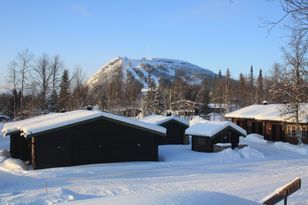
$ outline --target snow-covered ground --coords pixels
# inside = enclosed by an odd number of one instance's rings
[[[205,204],[214,205],[218,204],[239,205],[259,204],[264,197],[279,187],[297,177],[302,177],[302,188],[291,196],[288,201],[290,205],[299,205],[308,204],[308,146],[300,147],[284,143],[268,143],[256,135],[249,135],[243,141],[248,144],[248,147],[238,150],[227,149],[219,153],[202,153],[191,151],[190,145],[165,145],[159,147],[160,162],[135,162],[100,164],[38,170],[26,170],[21,161],[8,158],[3,150],[9,147],[8,139],[0,138],[0,204],[59,204],[63,203],[76,204],[176,204]]]

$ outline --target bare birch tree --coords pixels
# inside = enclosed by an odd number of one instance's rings
[[[87,95],[88,89],[84,84],[85,75],[82,70],[82,67],[78,65],[74,69],[71,79],[70,78],[72,92],[71,101],[70,105],[72,109],[80,109],[85,106],[86,106],[87,100]]]
[[[23,110],[24,104],[23,98],[24,100],[24,91],[26,87],[28,84],[28,77],[32,65],[31,65],[33,58],[33,54],[27,49],[24,50],[17,54],[19,55],[18,56],[17,61],[19,66],[20,80],[20,91],[21,95],[20,100],[20,111],[22,114]]]
[[[281,8],[283,12],[282,16],[281,16],[276,20],[272,20],[263,22],[269,29],[269,33],[276,25],[284,23],[284,25],[290,28],[307,33],[308,29],[308,4],[307,0],[279,0],[280,2]],[[266,0],[269,1],[273,1],[271,0]]]
[[[307,92],[308,88],[306,83],[308,73],[307,68],[308,63],[306,53],[307,55],[307,38],[302,31],[294,30],[290,41],[287,48],[283,48],[284,57],[285,61],[285,67],[284,71],[281,75],[281,79],[278,79],[276,84],[275,82],[271,88],[271,93],[274,95],[283,97],[284,100],[287,104],[282,108],[282,112],[286,119],[294,119],[296,124],[296,135],[298,139],[298,144],[302,143],[300,130],[299,123],[299,117],[301,110],[301,103],[308,100]]]
[[[60,85],[61,78],[60,77],[62,72],[64,68],[64,64],[59,55],[55,55],[51,61],[51,93],[49,107],[50,105],[50,111],[57,111],[59,106],[58,103],[58,92]]]
[[[17,115],[17,110],[19,102],[16,101],[20,100],[18,98],[17,91],[17,87],[19,83],[18,74],[18,64],[16,61],[12,61],[8,66],[8,80],[7,78],[9,85],[10,83],[9,89],[11,90],[12,96],[12,104],[11,102],[9,106],[11,106],[10,110],[12,110],[12,113],[11,113],[14,119]]]
[[[51,68],[47,54],[43,54],[37,61],[35,68],[34,66],[35,81],[37,84],[40,90],[40,105],[42,110],[46,110],[48,107],[48,94],[50,90],[50,80],[52,75]]]

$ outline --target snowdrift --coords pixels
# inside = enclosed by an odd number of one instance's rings
[[[217,192],[201,191],[175,191],[171,193],[156,193],[154,192],[149,194],[135,195],[125,196],[121,196],[110,198],[103,198],[88,200],[87,199],[86,204],[91,205],[101,204],[108,205],[146,205],[144,204],[151,205],[185,205],[189,204],[198,205],[222,205],[226,204],[231,205],[260,205],[259,203],[238,197],[222,193]],[[81,202],[71,203],[76,205],[81,204],[85,204],[85,202]]]

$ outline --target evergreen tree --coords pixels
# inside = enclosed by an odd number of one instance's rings
[[[197,96],[196,101],[201,105],[200,109],[201,107],[201,113],[208,113],[209,109],[208,110],[208,105],[210,102],[210,98],[208,85],[206,81],[207,80],[203,80],[201,88],[198,93]]]
[[[60,88],[59,101],[59,106],[61,110],[67,110],[68,108],[69,101],[70,97],[70,88],[69,73],[67,69],[64,69],[63,74],[61,78]]]
[[[155,93],[154,102],[154,113],[157,114],[163,114],[163,113],[165,110],[164,101],[163,96],[159,89],[157,89]]]
[[[162,77],[159,80],[158,92],[160,93],[163,103],[163,107],[166,109],[170,109],[171,111],[171,106],[172,100],[171,102],[172,96],[171,87],[172,83],[169,79]]]
[[[253,87],[254,85],[254,79],[253,66],[251,65],[250,69],[249,82],[250,87]]]
[[[239,88],[237,92],[239,99],[238,98],[238,103],[240,107],[243,107],[249,104],[249,101],[247,99],[248,90],[247,89],[246,81],[242,73],[240,73],[239,78]]]
[[[229,105],[231,105],[232,101],[231,102],[232,95],[231,90],[232,92],[231,87],[231,75],[229,69],[229,67],[226,72],[224,87],[223,99],[224,103],[226,106],[226,112],[230,111],[228,109]]]
[[[135,80],[134,76],[130,73],[127,73],[127,76],[125,90],[125,97],[126,105],[124,106],[133,107],[138,107],[138,106],[140,102],[141,94],[142,84],[136,80]]]
[[[105,89],[101,84],[101,90],[100,88],[101,93],[99,101],[99,105],[101,109],[101,110],[106,111],[108,110],[108,97]]]
[[[214,83],[214,87],[212,93],[212,97],[213,103],[218,103],[216,104],[222,105],[223,103],[223,95],[224,91],[223,84],[224,84],[223,79],[221,72],[221,70],[220,69],[215,79]]]
[[[52,91],[49,104],[49,110],[52,112],[60,111],[59,110],[58,95],[55,89],[53,90]]]
[[[154,102],[156,90],[156,85],[153,79],[152,78],[152,71],[153,71],[152,67],[146,64],[145,66],[146,66],[145,68],[148,73],[147,79],[148,90],[147,90],[144,98],[143,107],[144,114],[147,115],[154,113],[155,109]]]
[[[220,68],[218,74],[218,79],[222,80],[220,79],[222,79],[222,74]]]
[[[249,91],[248,89],[249,93],[249,97],[248,101],[250,105],[255,103],[256,100],[254,99],[256,99],[255,94],[255,90],[254,83],[255,79],[254,78],[253,68],[252,64],[250,68],[249,83],[248,87]]]
[[[264,99],[264,93],[263,82],[262,69],[260,69],[258,78],[257,79],[257,102],[258,104],[262,103],[262,102]]]

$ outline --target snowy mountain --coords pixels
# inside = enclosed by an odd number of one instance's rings
[[[117,75],[117,73],[122,72],[122,79],[125,80],[129,74],[131,76],[136,80],[143,84],[143,87],[146,88],[147,86],[146,80],[150,72],[151,79],[153,79],[157,84],[161,77],[172,81],[176,75],[181,77],[184,80],[191,84],[197,84],[201,83],[203,79],[208,78],[214,78],[215,73],[211,71],[185,61],[171,59],[159,58],[143,58],[139,60],[131,59],[126,58],[128,57],[117,57],[104,65],[87,81],[87,85],[91,88],[101,84],[104,81],[112,80],[114,75]]]

